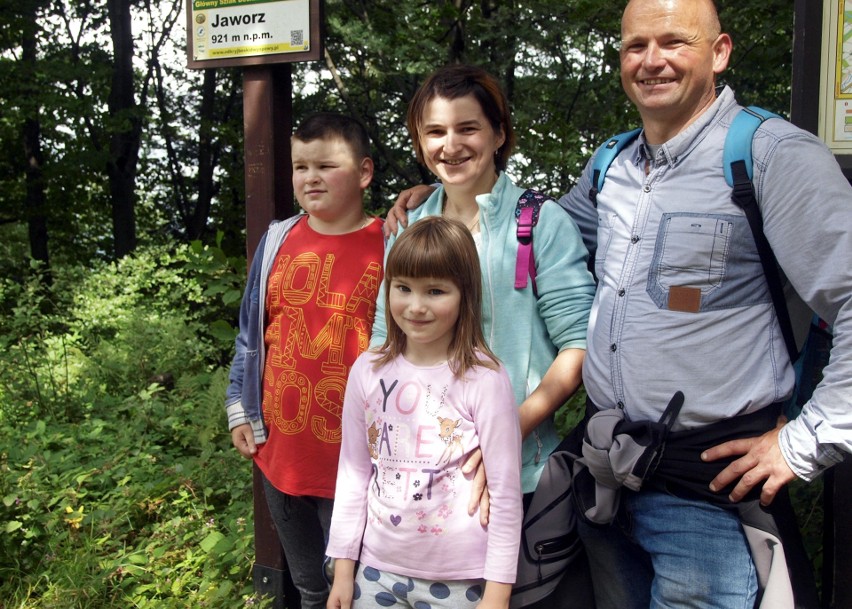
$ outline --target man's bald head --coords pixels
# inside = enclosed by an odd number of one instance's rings
[[[632,15],[631,11],[643,11],[651,10],[655,11],[678,10],[694,10],[700,17],[705,36],[712,40],[718,37],[722,31],[718,13],[718,8],[714,0],[629,0],[625,8],[622,19],[622,23]]]

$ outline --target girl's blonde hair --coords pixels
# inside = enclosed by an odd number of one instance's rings
[[[430,278],[451,280],[460,291],[459,315],[448,353],[449,365],[457,377],[463,377],[470,368],[481,365],[494,369],[499,365],[496,357],[485,343],[481,322],[482,316],[482,292],[481,273],[477,251],[472,235],[464,225],[457,221],[438,216],[420,219],[402,232],[389,252],[384,269],[387,338],[375,362],[376,367],[385,364],[404,353],[407,338],[390,313],[390,284],[395,278],[402,277],[415,279]]]

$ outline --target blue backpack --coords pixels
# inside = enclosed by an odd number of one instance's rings
[[[750,184],[753,176],[752,142],[754,134],[763,122],[771,118],[781,118],[777,115],[755,106],[750,106],[741,110],[734,119],[727,135],[723,152],[723,167],[727,184],[733,188],[738,184],[754,192],[753,188],[744,184]],[[642,130],[638,128],[612,137],[599,148],[593,163],[593,185],[589,193],[590,200],[596,205],[596,195],[603,187],[607,171],[612,162],[623,149],[639,136]]]

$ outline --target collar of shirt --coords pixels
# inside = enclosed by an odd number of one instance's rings
[[[637,166],[642,167],[647,162],[658,166],[663,164],[676,165],[680,159],[687,155],[701,142],[708,132],[707,127],[725,117],[732,107],[738,105],[733,92],[728,86],[724,86],[721,90],[713,104],[694,121],[673,138],[662,144],[655,158],[651,158],[649,154],[649,145],[646,140],[644,131],[640,134],[639,143],[633,150],[633,159]]]

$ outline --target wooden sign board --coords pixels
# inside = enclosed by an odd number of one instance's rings
[[[820,97],[819,110],[819,135],[835,155],[852,155],[852,0],[823,0],[823,11]]]
[[[322,7],[321,0],[187,0],[187,67],[194,69],[258,65],[318,60],[322,54]]]

